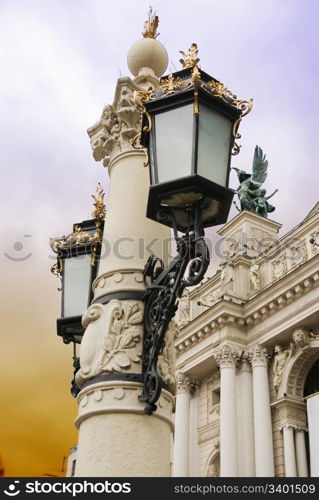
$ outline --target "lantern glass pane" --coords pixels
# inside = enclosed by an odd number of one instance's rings
[[[160,113],[155,116],[156,150],[157,159],[158,179],[159,183],[170,181],[187,176],[191,174],[193,137],[193,104],[189,104]]]
[[[230,152],[230,144],[232,128],[232,121],[220,113],[206,106],[200,106],[199,126],[198,149],[198,162],[197,171],[199,175],[209,180],[225,187],[227,182],[228,165]]]
[[[78,256],[67,258],[64,262],[63,301],[63,316],[66,317],[81,315],[84,313],[88,306],[88,302],[91,284],[91,255],[86,254]]]

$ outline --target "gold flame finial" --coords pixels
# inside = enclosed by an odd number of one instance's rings
[[[105,194],[102,187],[100,183],[99,182],[96,190],[97,194],[98,195],[91,195],[94,201],[94,205],[95,209],[92,213],[92,217],[96,219],[104,219],[106,214],[106,210],[104,202],[104,198]]]
[[[157,30],[159,23],[159,19],[155,11],[153,14],[153,9],[151,5],[149,8],[148,16],[148,20],[144,23],[144,30],[142,34],[144,38],[151,38],[156,39],[159,34],[158,32],[157,34]]]
[[[186,54],[182,51],[178,51],[182,54],[183,58],[179,61],[182,65],[183,69],[197,67],[198,64],[200,60],[198,57],[198,52],[197,44],[193,43],[188,51],[188,54]]]

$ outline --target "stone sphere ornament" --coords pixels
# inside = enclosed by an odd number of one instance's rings
[[[152,76],[156,76],[158,78],[164,74],[168,64],[168,55],[165,48],[158,40],[151,38],[144,38],[134,43],[129,50],[127,57],[127,61],[128,67],[132,74],[136,77],[143,75],[147,73]]]

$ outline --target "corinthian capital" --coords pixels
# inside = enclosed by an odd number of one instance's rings
[[[242,355],[240,361],[239,369],[240,373],[244,373],[245,372],[250,373],[251,371],[251,360],[250,353],[247,351],[246,351],[242,353]]]
[[[134,92],[140,90],[138,86],[128,78],[121,78],[118,82],[113,104],[104,107],[100,120],[87,130],[90,139],[93,152],[93,156],[96,161],[104,160],[104,166],[108,166],[109,162],[121,153],[128,151],[134,151],[134,140],[137,136],[140,130],[141,124],[142,108],[135,103],[134,96]]]
[[[217,364],[220,368],[229,367],[235,367],[237,362],[240,360],[241,352],[232,346],[225,344],[220,350],[216,351],[213,355],[215,359]]]
[[[189,377],[185,374],[180,371],[179,370],[176,374],[176,392],[189,392],[191,388],[191,381]]]
[[[256,344],[252,349],[250,352],[250,357],[253,369],[255,367],[261,366],[266,367],[268,366],[269,356],[266,348],[260,345],[261,344]]]

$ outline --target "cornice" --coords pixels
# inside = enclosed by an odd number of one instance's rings
[[[185,351],[198,344],[216,331],[226,326],[232,326],[243,331],[262,322],[312,289],[318,286],[319,282],[319,274],[317,262],[319,259],[319,253],[302,264],[292,272],[288,273],[282,278],[260,292],[247,302],[241,305],[222,299],[198,316],[184,327],[182,335],[177,338],[176,347],[177,354]],[[311,270],[312,267],[317,270]]]

